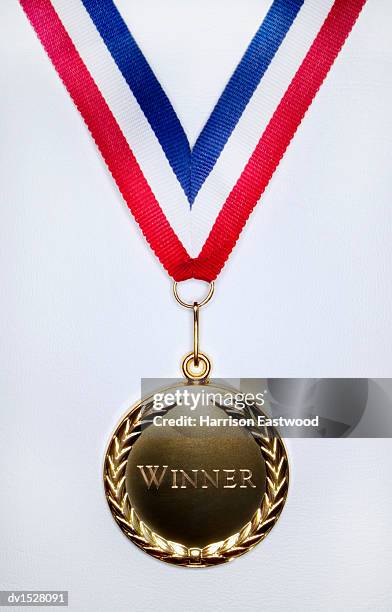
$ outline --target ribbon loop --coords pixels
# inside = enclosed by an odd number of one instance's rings
[[[173,107],[121,17],[112,0],[19,0],[24,10],[89,129],[123,197],[151,247],[171,277],[177,281],[193,278],[212,282],[224,265],[252,211],[264,192],[296,131],[350,32],[366,0],[275,0],[221,96],[192,151]]]

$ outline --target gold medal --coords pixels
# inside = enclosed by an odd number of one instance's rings
[[[287,454],[282,440],[275,429],[261,425],[264,415],[255,402],[243,404],[236,389],[226,387],[207,381],[211,366],[209,358],[199,351],[199,309],[211,298],[213,286],[204,302],[189,305],[180,300],[175,285],[175,295],[182,305],[194,311],[194,350],[184,358],[182,366],[185,381],[144,398],[125,415],[112,436],[106,454],[104,468],[105,493],[113,517],[125,535],[135,544],[156,558],[169,563],[191,567],[206,567],[226,562],[243,554],[260,542],[270,531],[279,517],[287,496],[289,473]]]
[[[158,259],[173,279],[213,281],[219,275],[251,214],[266,189],[310,105],[321,86],[356,21],[366,0],[318,4],[314,19],[300,18],[301,28],[291,28],[303,3],[273,3],[194,143],[190,142],[170,101],[118,11],[111,8],[111,3],[90,2],[88,8],[69,12],[66,2],[19,0],[92,135],[126,203]],[[257,401],[241,402],[235,390],[210,382],[211,361],[199,348],[199,309],[210,300],[215,288],[212,281],[205,300],[186,304],[179,296],[176,282],[173,293],[180,304],[193,311],[194,347],[181,363],[185,382],[144,398],[127,413],[111,438],[105,458],[104,481],[106,495],[113,517],[129,539],[156,558],[178,565],[201,567],[219,564],[241,555],[263,539],[277,521],[287,497],[289,470],[285,447],[276,430],[263,423],[264,416]],[[273,60],[278,50],[281,63],[285,53],[294,54],[283,72]],[[235,171],[232,185],[226,172]],[[270,91],[268,81],[279,84]],[[256,132],[249,138],[249,125]],[[270,37],[272,23],[275,36]]]

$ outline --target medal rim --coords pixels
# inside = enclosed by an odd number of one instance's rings
[[[143,520],[139,518],[129,500],[125,483],[125,473],[129,455],[134,444],[142,432],[135,436],[135,430],[141,424],[136,417],[136,423],[125,431],[125,442],[134,437],[133,442],[118,453],[118,434],[134,413],[150,403],[156,393],[164,393],[174,389],[198,384],[183,380],[153,392],[137,401],[127,410],[118,423],[110,438],[105,451],[103,469],[103,481],[105,497],[113,518],[124,535],[135,545],[153,558],[176,566],[189,568],[212,567],[228,562],[250,551],[268,535],[280,517],[288,495],[290,474],[288,455],[284,442],[276,428],[267,426],[257,427],[257,432],[247,428],[258,445],[266,467],[266,489],[259,507],[251,519],[236,533],[219,542],[213,542],[201,548],[189,548],[181,543],[170,541],[151,530]],[[199,385],[235,394],[239,392],[234,388],[207,381]],[[116,446],[120,465],[113,461],[112,447]],[[121,506],[115,498],[123,490]],[[120,457],[126,450],[126,456]]]

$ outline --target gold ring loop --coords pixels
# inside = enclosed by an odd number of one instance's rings
[[[196,367],[200,366],[199,365],[199,309],[199,305],[195,302],[193,307],[194,321],[194,348],[193,352],[194,356],[194,362]]]
[[[198,366],[196,366],[195,361],[195,356],[193,352],[192,352],[185,356],[182,362],[182,370],[184,375],[188,380],[198,382],[203,381],[208,378],[211,370],[211,362],[209,358],[203,353],[199,352],[198,356],[199,360]]]
[[[173,285],[173,293],[175,298],[180,305],[184,307],[189,309],[193,309],[195,304],[197,304],[199,308],[207,304],[211,299],[214,293],[215,286],[214,285],[214,281],[210,281],[208,292],[205,298],[201,302],[197,302],[189,303],[182,300],[179,295],[178,290],[178,282],[174,280]]]

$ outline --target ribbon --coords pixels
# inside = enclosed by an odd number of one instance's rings
[[[319,89],[357,19],[366,0],[320,0],[318,8],[310,6],[312,1],[275,0],[191,151],[183,129],[168,99],[111,0],[19,0],[57,71],[89,129],[126,202],[150,245],[169,274],[177,281],[193,278],[213,281],[224,265],[253,209],[262,195],[313,99]],[[202,205],[222,161],[230,156],[230,149],[250,116],[257,134],[259,108],[266,109],[274,94],[279,101],[269,117],[258,141],[245,164],[237,163],[240,172],[237,180],[222,202]],[[295,29],[307,15],[308,10],[313,26],[322,18],[321,26],[298,66],[282,95],[270,93],[267,88],[268,76],[292,39],[293,57],[303,36],[295,40]],[[167,165],[173,177],[167,177],[174,194],[178,193],[173,181],[178,182],[186,196],[188,212],[179,205],[171,206],[168,198],[158,199],[156,193],[161,189],[151,173],[149,183],[141,168],[148,165],[147,141],[153,150],[158,139],[157,159],[162,159],[161,167]],[[83,36],[78,39],[79,24],[85,24],[103,57],[108,51],[113,62],[113,71],[119,71],[118,87],[114,90],[105,80],[106,73],[98,64],[98,53],[89,55],[88,44],[83,50]],[[142,112],[145,123],[144,137],[134,138],[139,122],[122,114],[124,105],[119,92],[137,104],[136,112]],[[184,218],[201,230],[200,235],[187,237],[181,223]],[[252,142],[253,133],[244,142]],[[136,156],[129,142],[138,150]],[[81,5],[86,14],[79,13]],[[194,248],[196,256],[190,254]]]
[[[286,35],[305,0],[275,0],[228,83],[207,122],[200,134],[192,150],[184,130],[170,102],[112,0],[81,0],[153,129],[191,205],[200,188],[210,173],[250,99]]]

